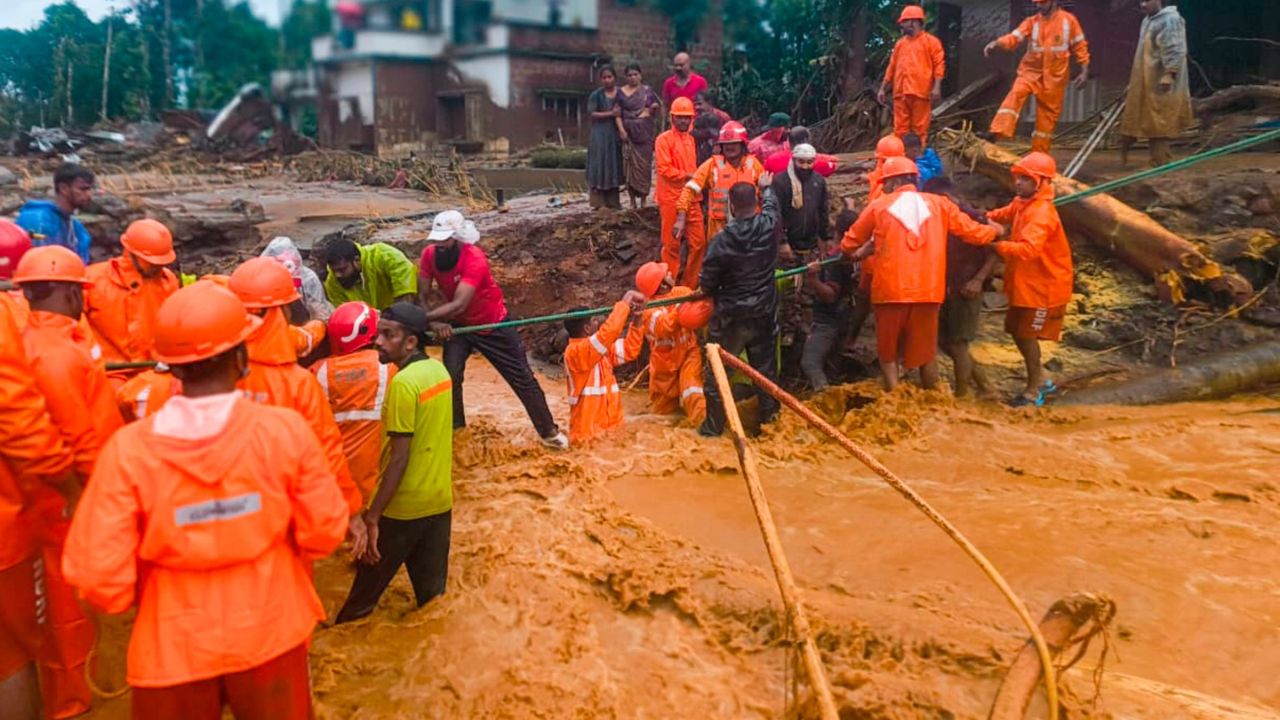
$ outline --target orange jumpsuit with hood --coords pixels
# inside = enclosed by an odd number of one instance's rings
[[[673,269],[680,268],[680,239],[672,237],[672,231],[678,212],[677,205],[685,185],[698,168],[696,160],[696,144],[690,132],[682,132],[673,127],[657,136],[654,151],[656,174],[655,200],[659,210],[662,247],[661,260]],[[689,258],[705,256],[707,239],[705,222],[699,202],[688,206],[685,239],[688,244]],[[690,275],[689,270],[700,270],[700,261],[695,269],[692,262],[685,272],[683,282],[687,285],[697,286],[697,274]]]
[[[1021,110],[1028,97],[1034,95],[1036,99],[1036,115],[1031,147],[1033,151],[1048,152],[1070,77],[1071,57],[1082,67],[1090,64],[1088,44],[1080,24],[1073,14],[1058,7],[1048,18],[1039,12],[1025,19],[1015,30],[997,39],[998,46],[1011,52],[1024,42],[1028,42],[1028,48],[1019,64],[1014,82],[992,121],[990,131],[995,135],[1006,138],[1013,137]]]
[[[1011,308],[1043,309],[1051,315],[1070,302],[1073,286],[1073,263],[1068,239],[1053,201],[1054,193],[1052,182],[1042,180],[1036,194],[1030,198],[1015,198],[1011,204],[988,212],[989,220],[1011,226],[1008,242],[997,243],[995,248],[1005,262],[1004,287]]]
[[[643,343],[647,340],[650,348],[649,373],[649,399],[653,413],[670,414],[682,407],[690,422],[696,426],[705,418],[706,404],[702,385],[703,379],[702,356],[696,335],[679,324],[677,317],[678,304],[645,309],[641,316],[640,327],[644,332],[628,332],[625,339],[625,357],[638,358]],[[658,300],[688,295],[693,292],[686,287],[678,287],[669,294],[652,298]]]
[[[366,500],[371,500],[379,480],[383,433],[382,413],[387,394],[387,388],[396,371],[396,365],[380,363],[377,350],[368,348],[341,355],[333,355],[321,361],[311,368],[328,399],[341,434],[352,478]]]
[[[736,167],[720,154],[714,155],[700,166],[681,192],[676,207],[677,211],[686,213],[687,223],[693,223],[694,209],[699,207],[704,193],[709,197],[706,218],[705,243],[710,243],[732,217],[728,191],[737,183],[744,182],[758,188],[758,179],[765,170],[760,160],[744,150],[740,165]],[[684,284],[697,284],[705,254],[705,247],[696,255],[691,246],[684,274]],[[668,263],[670,267],[677,267],[679,263],[673,264]]]
[[[576,444],[586,441],[622,424],[623,420],[620,390],[614,374],[613,366],[634,360],[636,355],[628,355],[628,348],[623,336],[632,310],[627,302],[618,302],[608,317],[596,332],[586,337],[570,339],[564,355],[568,387],[568,401],[570,405],[570,441]]]
[[[161,303],[179,288],[179,280],[170,270],[162,267],[157,277],[147,278],[140,274],[129,257],[120,256],[88,266],[87,271],[92,287],[86,291],[84,313],[102,349],[104,362],[131,362],[151,360],[155,329],[155,317]],[[138,371],[113,371],[112,380],[119,383]]]
[[[33,379],[31,366],[25,356],[23,338],[14,317],[20,311],[8,293],[0,293],[0,539],[0,647],[0,681],[34,661],[48,657],[44,635],[50,621],[46,586],[37,580],[46,562],[36,543],[36,533],[45,530],[34,523],[31,497],[33,490],[63,480],[72,470],[73,456],[48,414],[46,402]],[[52,714],[57,708],[53,687],[43,687],[46,709]],[[46,682],[50,682],[46,668],[42,668]]]
[[[896,42],[883,80],[892,87],[894,122],[894,132],[899,138],[909,132],[915,132],[925,142],[931,121],[931,96],[934,83],[945,75],[945,54],[942,44],[936,36],[922,30],[915,37],[903,36]]]

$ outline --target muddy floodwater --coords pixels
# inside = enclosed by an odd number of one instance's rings
[[[487,365],[473,358],[467,374],[468,429],[457,435],[453,548],[447,595],[416,611],[403,573],[370,619],[316,632],[310,657],[319,718],[775,718],[818,715],[789,655],[780,601],[729,439],[704,440],[677,419],[645,414],[643,390],[626,395],[627,426],[589,448],[559,454],[541,450],[517,401]],[[1150,408],[1014,411],[911,390],[889,397],[866,384],[833,389],[811,403],[901,476],[985,551],[1038,618],[1054,600],[1080,590],[1106,593],[1118,604],[1097,699],[1093,679],[1103,641],[1063,677],[1071,717],[1250,719],[1280,717],[1280,406],[1280,397]],[[871,473],[786,413],[755,442],[768,497],[845,718],[983,718],[1004,672],[1026,634],[991,584],[942,533]],[[317,584],[331,614],[344,598],[352,573],[346,561],[332,557],[318,566]],[[562,382],[543,379],[554,411],[567,420]],[[99,710],[98,717],[124,716],[124,700]],[[1036,700],[1028,717],[1044,717],[1043,699]]]

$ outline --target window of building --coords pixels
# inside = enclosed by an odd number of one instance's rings
[[[581,108],[582,100],[579,96],[562,95],[557,93],[548,93],[541,96],[543,111],[553,114],[558,119],[563,120],[576,126],[581,122],[582,112]]]

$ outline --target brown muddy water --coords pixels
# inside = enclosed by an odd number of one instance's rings
[[[641,389],[627,395],[628,425],[590,447],[559,455],[541,449],[516,399],[486,364],[472,360],[466,387],[470,428],[457,436],[453,548],[448,593],[418,611],[402,574],[371,619],[316,631],[312,651],[313,686],[319,718],[760,718],[815,717],[802,681],[789,701],[797,666],[789,664],[782,608],[729,439],[704,440],[677,419],[646,414]],[[1147,408],[1012,411],[907,389],[890,397],[865,384],[831,390],[812,404],[874,452],[985,551],[1038,618],[1055,599],[1083,589],[1107,593],[1119,604],[1097,703],[1091,676],[1101,645],[1064,676],[1072,717],[1250,719],[1280,717],[1280,487],[1280,431],[1279,398]],[[844,718],[983,718],[1006,667],[1025,639],[1024,631],[990,584],[945,536],[883,483],[795,417],[787,415],[754,443],[769,498]],[[317,584],[331,614],[345,597],[352,573],[346,561],[332,558],[318,565]],[[543,379],[554,412],[567,421],[562,381]],[[124,699],[99,710],[97,717],[124,717]],[[1044,717],[1042,699],[1028,717]]]

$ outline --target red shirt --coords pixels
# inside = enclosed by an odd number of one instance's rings
[[[462,244],[458,263],[448,272],[437,270],[434,260],[436,245],[430,245],[425,248],[420,260],[420,277],[424,280],[433,280],[438,284],[447,302],[453,299],[459,286],[464,283],[473,286],[476,292],[467,308],[455,319],[454,324],[460,326],[483,325],[502,321],[507,315],[503,294],[493,277],[485,253],[474,245]]]
[[[786,173],[791,161],[791,149],[786,149],[772,153],[764,163],[765,170],[773,174]],[[835,156],[820,153],[815,160],[814,170],[823,177],[830,177],[836,168],[838,160]]]
[[[673,75],[666,78],[662,87],[662,98],[665,106],[669,108],[676,98],[683,97],[693,101],[697,93],[707,90],[708,84],[705,78],[696,72],[691,72],[688,81],[682,86],[678,84],[677,77]]]

